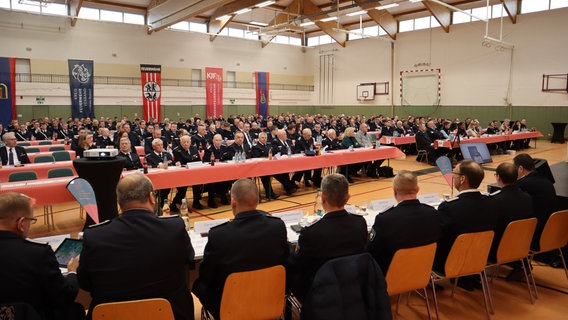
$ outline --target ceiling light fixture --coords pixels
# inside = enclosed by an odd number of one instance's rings
[[[255,21],[250,21],[250,24],[261,26],[263,27],[268,26],[268,24],[263,22]]]
[[[413,3],[422,2],[422,0],[409,0],[409,2]]]
[[[368,12],[365,10],[362,10],[358,11],[346,14],[348,16],[354,16],[366,14]]]
[[[232,17],[229,15],[222,15],[224,16],[217,17],[216,20],[221,21],[226,20]]]
[[[258,8],[260,8],[268,6],[275,3],[277,1],[267,1],[260,3],[255,6]]]
[[[252,9],[248,8],[244,8],[240,10],[234,12],[236,16],[237,15],[238,15],[252,11]]]
[[[320,21],[323,22],[333,21],[338,19],[338,17],[334,16],[330,17],[329,17],[321,19]]]
[[[302,27],[304,27],[314,25],[315,23],[311,21],[306,21],[308,22],[304,22],[299,25]]]
[[[377,10],[383,10],[395,7],[397,7],[400,5],[397,3],[393,3],[389,4],[381,6],[376,7]]]

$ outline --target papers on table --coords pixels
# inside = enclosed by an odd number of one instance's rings
[[[396,204],[395,198],[391,198],[389,199],[372,200],[370,203],[370,209],[374,211],[381,212],[382,212]]]
[[[69,234],[61,234],[63,235],[59,235],[44,237],[36,238],[32,239],[34,242],[45,243],[50,245],[54,251],[58,248],[65,238],[69,238],[72,236]]]
[[[429,193],[431,194],[418,195],[418,200],[422,203],[434,206],[438,205],[440,202],[440,197],[438,193]]]
[[[289,211],[276,213],[270,214],[273,216],[282,219],[285,224],[298,224],[301,220],[303,216],[303,214],[302,210],[291,210],[293,211]]]
[[[213,227],[224,223],[230,221],[228,220],[230,219],[227,218],[223,219],[219,219],[202,221],[198,221],[194,223],[194,232],[200,235],[208,234],[209,230]]]

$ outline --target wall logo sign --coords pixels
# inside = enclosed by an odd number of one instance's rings
[[[89,82],[91,75],[91,74],[88,68],[83,64],[75,64],[71,72],[74,79],[83,84],[85,84]]]

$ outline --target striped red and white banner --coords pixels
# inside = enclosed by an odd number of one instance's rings
[[[157,122],[161,122],[161,65],[154,65],[140,64],[142,87],[142,96],[144,107],[144,120],[148,121],[154,118]]]

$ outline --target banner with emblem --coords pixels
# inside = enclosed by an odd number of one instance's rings
[[[15,58],[0,58],[0,123],[2,123],[5,129],[11,121],[11,120],[16,118],[16,110],[15,89],[16,84],[15,77]]]
[[[263,116],[265,119],[269,113],[269,99],[268,101],[269,93],[269,72],[255,72],[256,96],[256,113]]]
[[[213,68],[207,67],[205,71],[206,73],[206,117],[213,116],[211,117],[216,118],[223,114],[223,68]]]
[[[70,91],[72,110],[72,118],[85,118],[87,117],[94,118],[94,79],[93,60],[72,60],[68,60],[69,76]]]
[[[144,113],[144,120],[149,122],[150,118],[156,119],[157,122],[161,122],[161,65],[158,65],[140,64],[143,96],[142,94]]]

